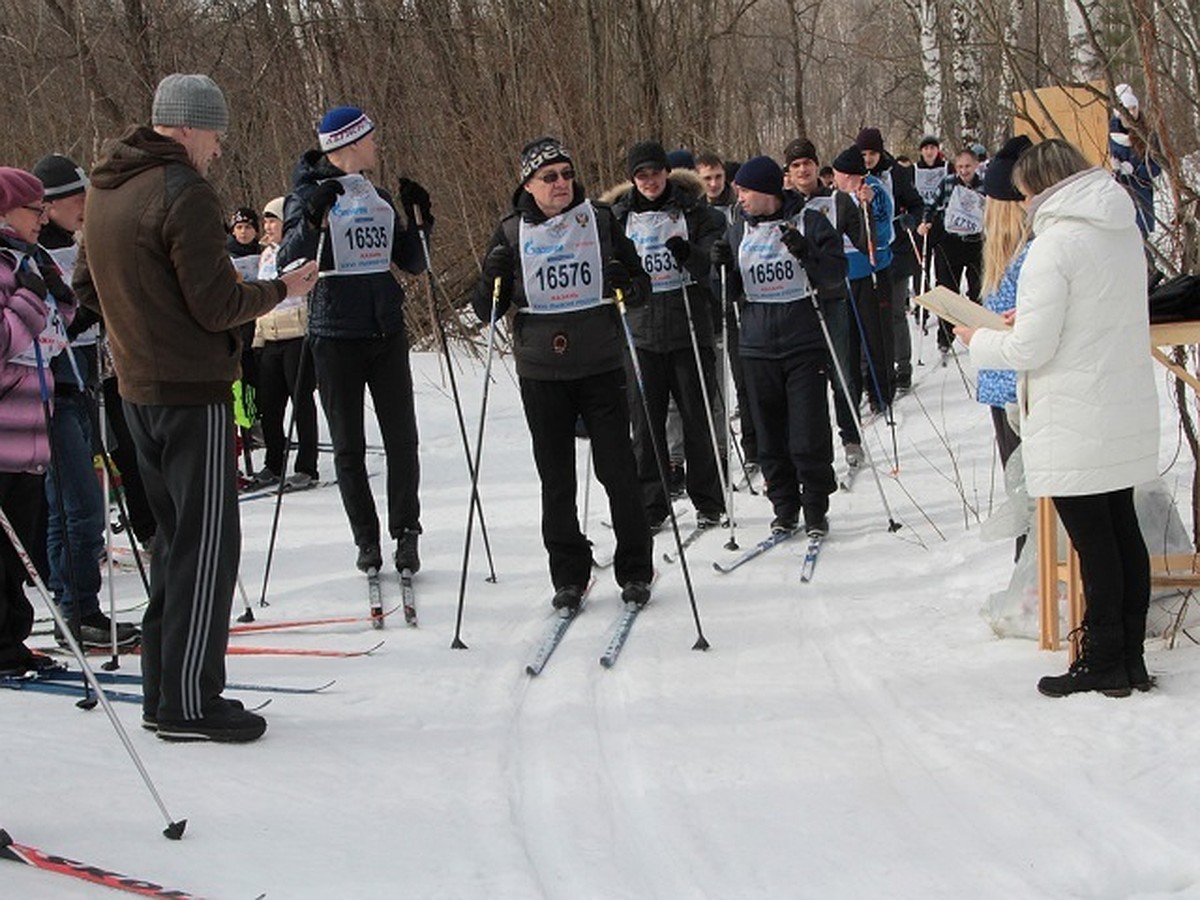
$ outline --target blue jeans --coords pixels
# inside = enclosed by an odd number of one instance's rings
[[[50,566],[50,590],[65,616],[72,615],[77,598],[80,617],[86,617],[100,610],[98,597],[101,581],[99,561],[104,549],[105,519],[105,500],[93,466],[92,431],[88,405],[91,401],[81,393],[56,397],[51,424],[51,439],[53,443],[52,466],[45,479],[48,510],[47,544]],[[61,482],[65,523],[60,515],[57,493]],[[69,563],[73,565],[73,583]]]

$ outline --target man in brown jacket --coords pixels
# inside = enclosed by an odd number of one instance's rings
[[[150,127],[134,127],[117,140],[94,172],[87,201],[83,243],[73,280],[82,302],[102,313],[150,505],[158,522],[149,603],[143,624],[144,725],[165,740],[253,741],[266,730],[265,720],[223,696],[229,617],[240,557],[240,525],[237,508],[231,384],[239,377],[240,340],[237,327],[274,307],[285,296],[305,293],[316,277],[312,262],[274,281],[239,283],[226,254],[220,200],[206,177],[230,121],[223,92],[207,75],[172,74],[157,85]]]

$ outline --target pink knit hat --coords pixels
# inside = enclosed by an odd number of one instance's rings
[[[16,168],[0,166],[0,215],[3,215],[18,207],[42,201],[44,191],[42,182],[29,172]]]

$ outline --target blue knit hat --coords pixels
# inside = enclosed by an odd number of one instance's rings
[[[668,166],[671,170],[678,169],[696,169],[696,164],[695,159],[692,153],[685,148],[680,148],[669,151],[666,155]]]
[[[324,115],[318,128],[318,134],[321,150],[327,152],[349,145],[361,139],[374,130],[374,124],[362,110],[355,107],[345,106],[331,109]]]
[[[752,158],[741,164],[734,180],[736,185],[762,193],[783,197],[783,172],[780,166],[769,156],[761,155]]]

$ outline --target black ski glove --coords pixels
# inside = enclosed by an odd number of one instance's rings
[[[633,280],[624,264],[615,259],[609,259],[604,266],[604,277],[608,290],[614,294],[618,289],[628,295],[633,285]]]
[[[717,240],[712,245],[710,251],[710,260],[712,264],[718,267],[728,267],[732,265],[734,260],[731,245],[726,240]]]
[[[318,228],[322,225],[327,212],[334,204],[338,196],[344,194],[344,188],[340,181],[331,178],[320,182],[304,201],[304,214],[309,223]]]
[[[691,245],[686,239],[679,236],[673,236],[665,242],[665,245],[674,258],[678,265],[681,269],[691,254]]]
[[[808,260],[811,256],[811,251],[805,235],[798,229],[785,225],[780,226],[782,241],[791,255],[802,262]]]
[[[419,209],[421,218],[421,228],[428,229],[432,223],[431,204],[431,199],[428,191],[415,181],[405,178],[401,178],[398,183],[398,195],[402,206],[410,221],[416,222],[414,210]]]
[[[16,279],[19,286],[35,294],[40,299],[45,300],[48,292],[47,285],[40,275],[26,268],[20,268],[16,274]]]
[[[487,255],[483,263],[483,276],[491,284],[498,277],[504,280],[510,280],[513,273],[513,254],[511,248],[502,243],[496,245]]]

